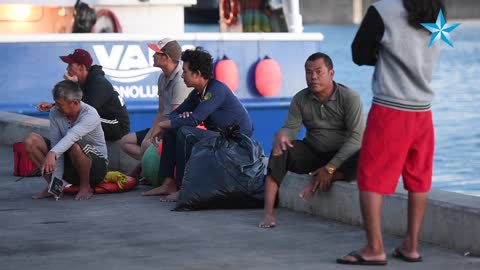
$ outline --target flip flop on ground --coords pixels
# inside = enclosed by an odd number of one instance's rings
[[[409,257],[407,256],[402,252],[401,251],[398,247],[394,249],[392,253],[392,256],[398,259],[402,260],[406,262],[412,262],[410,263],[418,262],[422,262],[423,260],[424,259],[420,256],[416,258]]]
[[[362,255],[357,252],[359,251],[352,251],[347,255],[345,256],[350,256],[355,258],[355,261],[349,260],[343,258],[339,258],[335,261],[339,264],[358,265],[372,265],[379,266],[386,265],[388,261],[384,260],[366,260]]]

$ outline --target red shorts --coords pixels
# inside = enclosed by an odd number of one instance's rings
[[[402,111],[373,104],[369,113],[360,153],[357,177],[359,190],[384,194],[394,194],[400,175],[402,175],[405,189],[412,192],[427,192],[431,189],[434,147],[434,131],[431,111],[421,112]]]

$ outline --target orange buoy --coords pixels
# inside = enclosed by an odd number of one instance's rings
[[[274,60],[267,56],[257,63],[255,70],[255,85],[257,90],[262,96],[267,97],[271,97],[277,95],[281,87],[282,81],[282,76],[280,67],[278,63]]]
[[[231,90],[231,91],[235,91],[237,89],[239,81],[239,75],[237,66],[235,62],[227,57],[228,56],[224,56],[221,60],[216,63],[215,68],[215,78],[220,81],[226,84]]]

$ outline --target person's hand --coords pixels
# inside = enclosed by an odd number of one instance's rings
[[[333,175],[330,175],[325,168],[326,167],[322,167],[308,174],[312,176],[312,180],[310,184],[306,186],[302,193],[298,195],[305,200],[310,200],[313,196],[313,195],[319,188],[320,190],[321,191],[327,191],[330,187],[332,183],[333,177]]]
[[[287,150],[287,147],[293,147],[293,145],[288,137],[283,131],[279,131],[276,135],[273,143],[272,152],[273,156],[278,156],[282,154],[283,152]]]
[[[154,144],[158,145],[162,136],[163,132],[163,130],[159,125],[155,125],[151,131],[150,141],[153,145]]]
[[[74,75],[75,76],[71,76],[67,73],[69,72],[65,72],[63,78],[66,80],[75,81],[73,82],[78,82],[78,77]]]
[[[41,171],[42,175],[44,176],[52,174],[55,169],[56,161],[56,155],[55,153],[50,151],[50,152],[47,153],[44,163],[42,164]]]
[[[53,106],[53,104],[49,102],[39,102],[36,106],[35,108],[39,111],[42,112],[49,112]]]
[[[178,115],[180,116],[178,117],[183,118],[188,118],[189,117],[194,113],[190,112],[184,112]]]

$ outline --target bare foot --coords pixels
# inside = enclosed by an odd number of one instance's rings
[[[170,195],[163,197],[160,198],[160,201],[163,202],[177,202],[179,197],[180,191],[176,191],[176,192],[170,194]]]
[[[273,215],[265,215],[263,220],[259,225],[260,228],[272,228],[276,226],[275,219]]]
[[[48,188],[39,193],[33,195],[32,198],[33,199],[42,199],[54,196],[48,192]]]
[[[175,181],[171,178],[167,178],[161,186],[150,190],[141,194],[144,196],[150,196],[167,195],[177,192],[178,189],[177,189]]]
[[[75,199],[76,200],[86,200],[90,199],[93,195],[93,189],[89,187],[87,188],[80,188],[79,192],[76,194]]]

